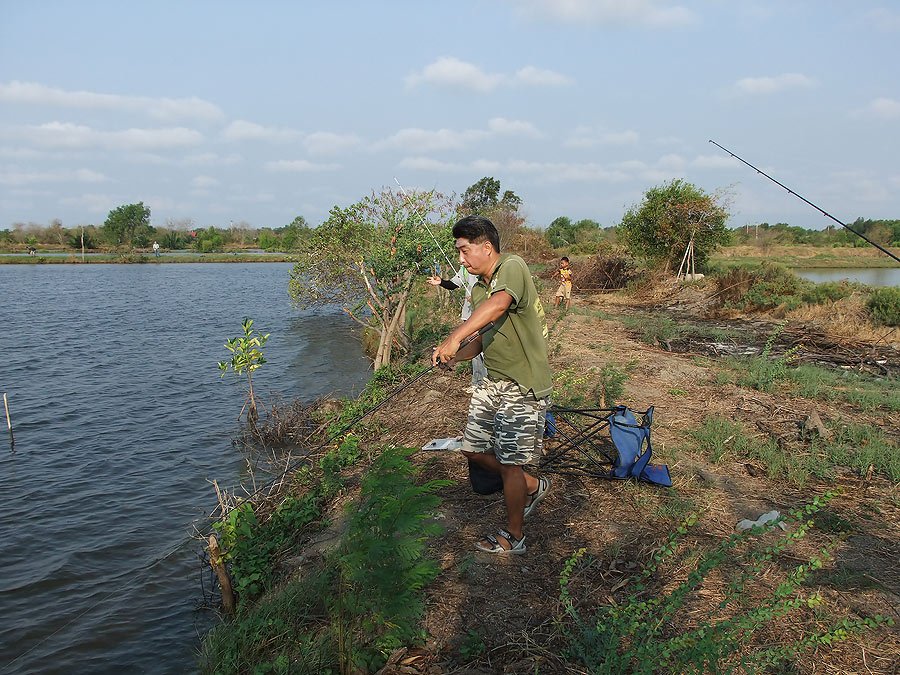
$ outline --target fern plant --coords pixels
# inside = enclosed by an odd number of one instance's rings
[[[418,471],[408,459],[414,449],[388,448],[376,460],[362,481],[360,501],[350,507],[350,520],[338,554],[338,591],[332,600],[331,615],[336,630],[342,673],[361,668],[367,671],[376,669],[395,648],[422,640],[419,624],[424,608],[422,590],[437,574],[438,566],[425,556],[427,539],[441,530],[434,520],[434,512],[440,501],[434,491],[450,482],[433,480],[417,486],[412,479]]]

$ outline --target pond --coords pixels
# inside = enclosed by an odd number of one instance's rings
[[[793,268],[794,273],[800,277],[817,283],[847,280],[861,283],[872,286],[900,286],[900,266],[893,268]]]
[[[0,393],[8,393],[15,438],[14,452],[9,450],[5,428],[0,436],[0,554],[4,563],[0,584],[0,671],[21,673],[186,672],[195,671],[199,636],[209,624],[209,614],[197,611],[207,573],[198,557],[200,544],[189,540],[195,526],[204,529],[216,501],[212,480],[229,489],[240,481],[246,463],[232,443],[244,394],[235,376],[221,378],[215,363],[228,357],[223,341],[240,334],[242,317],[253,317],[257,328],[272,335],[264,350],[268,361],[253,378],[264,401],[283,395],[285,400],[359,391],[369,376],[369,365],[349,322],[338,310],[298,311],[291,306],[286,291],[290,264],[184,264],[176,265],[0,265],[0,324],[5,328]]]

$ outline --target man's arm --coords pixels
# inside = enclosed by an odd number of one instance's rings
[[[492,322],[500,319],[509,309],[513,301],[513,297],[505,291],[499,291],[493,294],[476,308],[470,318],[451,332],[449,336],[435,349],[432,358],[432,363],[436,365],[439,361],[447,363],[456,356],[461,342],[470,335],[478,331]],[[480,347],[481,343],[480,339],[467,347],[460,356],[461,359],[472,358],[477,352],[469,354],[470,349],[474,349],[476,343]]]

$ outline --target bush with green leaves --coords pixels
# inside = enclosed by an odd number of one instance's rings
[[[780,307],[790,310],[799,307],[804,301],[804,294],[811,287],[811,283],[800,278],[784,265],[766,263],[756,268],[739,267],[731,268],[724,275],[717,277],[718,294],[725,307],[743,310],[765,310]]]
[[[656,673],[756,672],[773,668],[810,649],[824,648],[860,632],[894,624],[890,617],[846,617],[823,629],[813,624],[801,635],[779,644],[755,639],[759,633],[773,634],[783,617],[821,607],[823,599],[819,593],[804,594],[801,587],[814,571],[821,569],[831,557],[829,544],[787,573],[781,572],[782,552],[807,535],[813,516],[832,496],[826,495],[806,507],[772,523],[728,536],[711,550],[698,550],[696,542],[683,542],[698,518],[689,515],[658,549],[642,572],[624,586],[623,595],[611,603],[590,609],[578,605],[598,595],[593,588],[578,586],[577,579],[589,577],[589,569],[600,565],[581,548],[567,562],[560,576],[560,601],[564,612],[558,621],[567,643],[566,654],[595,674]],[[724,580],[719,602],[705,607],[699,619],[695,611],[698,598],[714,595],[703,590],[709,576]],[[666,588],[665,578],[676,574],[680,580]],[[775,526],[783,522],[789,530],[782,534]],[[767,590],[762,598],[758,592],[760,587]],[[689,570],[682,579],[678,570]]]
[[[862,288],[861,284],[857,284],[844,280],[834,282],[827,282],[815,283],[803,290],[801,296],[804,303],[812,305],[820,305],[832,303],[850,296],[853,292]]]
[[[867,307],[874,321],[879,324],[890,327],[895,327],[900,326],[900,287],[896,286],[884,287],[873,290],[867,302]]]
[[[727,196],[723,193],[709,195],[700,188],[679,178],[647,190],[641,204],[633,206],[627,211],[617,229],[620,240],[632,255],[646,259],[651,266],[674,270],[685,253],[690,242],[694,243],[694,254],[701,271],[709,256],[720,246],[730,242],[730,234],[725,224],[728,217]]]

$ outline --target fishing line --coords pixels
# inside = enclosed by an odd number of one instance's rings
[[[415,377],[394,389],[380,402],[362,413],[342,427],[339,431],[329,435],[328,439],[309,452],[320,450],[338,438],[365,418],[375,413],[401,393],[431,373],[436,368],[444,368],[443,364],[430,366]],[[101,604],[120,591],[118,587],[104,592],[97,600],[49,634],[7,663],[1,669],[5,671]],[[125,570],[104,582],[105,585],[114,582],[129,574],[146,572],[171,557],[186,545],[196,540],[195,536],[181,541],[163,556],[137,568]],[[251,501],[265,490],[269,490],[287,475],[292,468],[296,468],[306,457],[286,466],[280,477],[259,488],[248,496],[244,501]],[[460,343],[459,350],[468,345],[493,327],[492,321]],[[204,538],[213,533],[211,524],[206,531],[200,533]]]
[[[428,225],[423,212],[421,215],[413,204],[410,198],[396,177],[394,179],[400,190],[400,191],[415,214],[418,215],[422,223],[434,241],[437,247],[441,252],[450,267],[455,268],[454,263],[451,262],[445,251]]]
[[[788,192],[814,208],[824,215],[886,254],[899,263],[900,263],[900,258],[891,252],[841,221],[815,204],[758,168],[711,139],[709,139],[709,142],[721,149],[734,158],[756,171]]]

